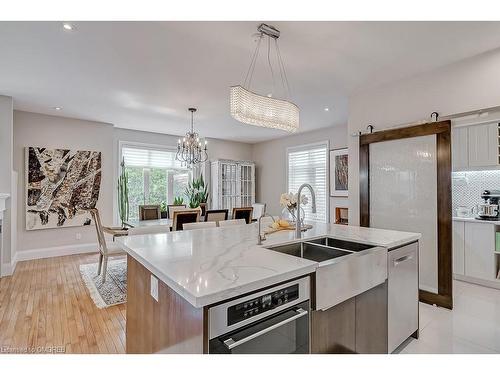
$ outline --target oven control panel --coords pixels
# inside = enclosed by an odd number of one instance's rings
[[[285,288],[266,294],[248,300],[228,307],[227,310],[227,325],[232,325],[283,305],[284,304],[291,302],[299,298],[299,284],[295,284]]]

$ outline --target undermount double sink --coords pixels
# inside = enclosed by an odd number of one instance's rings
[[[329,237],[322,237],[319,238],[282,245],[268,247],[268,249],[282,253],[314,261],[321,263],[329,260],[345,256],[373,248],[375,246],[364,244],[341,240]]]
[[[266,247],[267,249],[317,262],[320,263],[315,273],[316,283],[316,309],[325,310],[366,291],[384,282],[387,278],[387,252],[386,248],[324,236],[317,238],[301,240],[291,243]]]

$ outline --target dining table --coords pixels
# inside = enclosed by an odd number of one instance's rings
[[[146,220],[130,219],[123,223],[126,227],[131,228],[144,227],[162,225],[168,226],[171,230],[172,224],[172,219],[160,219]],[[128,229],[121,227],[103,227],[103,231],[108,234],[112,236],[113,242],[117,237],[128,236]]]
[[[144,227],[162,225],[172,227],[172,219],[156,219],[146,220],[130,219],[125,222],[125,223],[128,227],[133,228]]]

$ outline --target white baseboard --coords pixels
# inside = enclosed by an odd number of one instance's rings
[[[0,277],[3,277],[12,275],[14,273],[17,262],[17,261],[14,260],[10,263],[6,263],[2,264],[1,268],[1,272]]]
[[[18,250],[15,257],[16,262],[28,260],[40,259],[47,258],[71,255],[98,252],[98,247],[97,243],[89,243],[87,244],[82,244],[61,246],[45,248],[26,250]]]
[[[486,280],[473,277],[469,276],[461,275],[457,274],[453,274],[454,279],[479,285],[497,289],[500,289],[500,280]]]

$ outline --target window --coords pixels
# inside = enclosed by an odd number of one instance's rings
[[[324,142],[314,144],[296,147],[287,148],[287,188],[288,192],[297,193],[300,186],[304,183],[308,183],[313,187],[316,197],[317,214],[312,214],[311,209],[311,195],[308,189],[303,189],[302,194],[306,195],[308,199],[308,204],[303,206],[306,220],[328,222],[327,199],[327,190],[328,166],[327,162],[328,146],[328,142]]]
[[[144,204],[172,204],[175,197],[182,197],[186,204],[185,189],[189,180],[190,172],[187,168],[182,166],[180,162],[175,160],[175,150],[157,148],[139,145],[122,145],[121,152],[129,178],[128,184],[129,192],[130,219],[138,219],[138,206]]]

